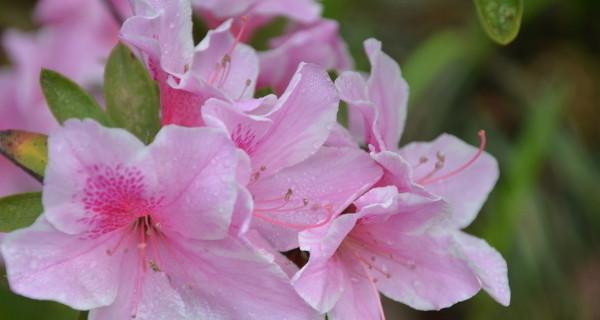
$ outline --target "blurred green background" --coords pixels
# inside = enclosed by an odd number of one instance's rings
[[[497,46],[483,33],[472,1],[461,0],[324,0],[325,15],[338,20],[360,70],[368,70],[368,64],[362,50],[362,41],[370,36],[383,40],[384,50],[399,62],[411,87],[409,117],[403,143],[415,140],[430,140],[443,132],[449,132],[477,145],[477,129],[486,129],[488,137],[488,151],[497,157],[501,168],[499,183],[476,221],[467,231],[484,238],[500,251],[508,261],[512,298],[511,307],[505,308],[495,303],[484,293],[441,312],[418,312],[396,303],[385,301],[388,319],[600,319],[600,11],[599,0],[526,0],[520,35],[508,46]],[[10,294],[3,276],[0,286],[0,319],[77,319],[77,313],[55,304],[35,302]],[[0,30],[8,28],[35,29],[29,15],[36,1],[2,1],[0,5]],[[0,62],[8,63],[1,53]]]

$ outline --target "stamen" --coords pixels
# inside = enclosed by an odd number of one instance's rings
[[[442,176],[434,178],[426,177],[420,180],[419,183],[423,185],[425,184],[429,184],[433,183],[449,178],[458,174],[466,169],[474,163],[480,157],[484,150],[486,145],[486,134],[484,130],[480,130],[478,133],[480,140],[480,144],[479,148],[474,156],[468,161],[464,164],[458,168]]]
[[[227,54],[222,58],[221,64],[223,72],[222,71],[221,76],[218,83],[218,88],[222,88],[225,82],[229,75],[231,68],[231,55]]]
[[[249,79],[246,79],[244,88],[243,89],[241,93],[238,98],[238,100],[242,99],[248,89],[252,83],[253,82]]]
[[[246,30],[247,22],[247,17],[241,17],[242,27],[241,27],[229,49],[227,51],[222,57],[220,62],[216,63],[214,69],[211,73],[208,78],[208,83],[212,85],[217,81],[217,87],[221,88],[225,83],[230,73],[231,65],[231,58],[233,55],[235,49],[240,42]],[[245,94],[246,88],[245,88],[241,95]],[[249,87],[249,84],[246,85]]]
[[[113,248],[109,249],[106,250],[106,253],[110,256],[116,253],[118,249],[124,240],[130,236],[132,228],[128,228],[128,229],[123,231],[117,243]]]
[[[232,55],[237,45],[240,43],[243,36],[246,31],[247,24],[248,20],[248,16],[242,16],[240,18],[242,26],[241,27],[235,38],[234,42],[229,49],[227,55]]]
[[[254,210],[256,211],[252,214],[256,217],[273,224],[288,228],[302,230],[317,228],[327,224],[331,221],[334,215],[331,205],[327,205],[322,207],[327,211],[327,217],[322,221],[315,224],[298,224],[286,222],[274,219],[262,214],[257,212],[258,210]]]

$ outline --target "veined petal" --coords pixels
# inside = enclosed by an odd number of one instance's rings
[[[506,262],[500,254],[485,241],[462,232],[456,232],[455,238],[461,250],[464,254],[467,261],[480,280],[482,288],[491,296],[502,305],[509,306],[511,295],[508,281],[507,268]]]
[[[196,318],[221,319],[318,319],[319,315],[299,297],[290,284],[287,276],[274,261],[273,257],[257,251],[249,244],[231,237],[215,241],[188,241],[174,237],[172,241],[174,254],[179,256],[180,263],[166,267],[170,273],[175,287],[185,299],[186,303]]]
[[[192,22],[191,16],[192,12],[190,2],[185,0],[163,1],[133,0],[132,4],[134,15],[126,20],[121,29],[121,39],[141,49],[152,60],[157,61],[163,70],[172,75],[182,76],[186,70],[185,65],[190,63],[193,55]]]
[[[461,168],[477,155],[478,149],[451,135],[443,134],[430,143],[417,142],[406,145],[399,151],[400,155],[410,163],[413,168],[413,178],[416,183],[422,184],[428,192],[441,196],[452,208],[455,225],[460,228],[466,227],[474,220],[497,180],[499,174],[497,162],[492,156],[484,152],[472,163],[458,172],[452,173],[454,171]],[[443,166],[439,169],[435,169],[436,163],[441,162]],[[435,177],[443,177],[451,173],[451,175],[438,181]],[[427,159],[426,163],[421,163],[422,159]],[[438,159],[443,156],[443,160]]]
[[[138,154],[143,150],[144,146],[136,137],[122,129],[110,129],[104,128],[92,120],[67,120],[63,128],[50,135],[48,143],[50,161],[46,169],[43,198],[46,219],[55,227],[61,231],[71,234],[83,233],[96,228],[96,223],[89,220],[91,214],[96,211],[92,207],[100,209],[101,203],[108,198],[101,194],[103,189],[116,185],[116,181],[109,181],[111,177],[122,177],[135,172],[129,166],[134,163]],[[105,231],[109,231],[124,225],[130,221],[125,218],[111,222]],[[137,180],[127,184],[133,187],[144,183]],[[138,190],[140,195],[144,191]],[[98,228],[104,229],[104,225]],[[138,175],[136,171],[136,180]]]
[[[228,231],[237,197],[238,185],[237,179],[238,165],[248,164],[238,161],[239,155],[231,141],[222,130],[207,128],[186,128],[175,126],[167,126],[162,129],[148,149],[147,156],[140,165],[148,171],[155,173],[157,183],[151,191],[161,197],[159,208],[155,218],[160,219],[161,228],[170,228],[192,239],[216,239],[224,237]]]
[[[301,62],[313,63],[321,66],[328,71],[334,69],[341,72],[352,67],[352,59],[345,44],[339,35],[337,21],[324,19],[307,26],[303,26],[291,31],[284,36],[272,40],[270,44],[271,50],[259,53],[260,67],[258,82],[258,87],[272,87],[277,94],[282,92],[293,77],[294,72]]]
[[[303,229],[327,222],[340,213],[358,197],[379,180],[382,171],[361,149],[323,147],[316,155],[297,165],[283,170],[272,176],[258,179],[248,187],[254,198],[255,203],[254,212],[255,217],[253,225],[278,249],[284,251],[297,247],[297,233]],[[297,227],[285,227],[286,223]]]
[[[122,256],[118,255],[111,256],[106,253],[118,240],[119,234],[113,234],[96,239],[82,239],[78,236],[66,234],[56,229],[42,216],[30,227],[10,233],[2,240],[2,252],[6,266],[11,288],[14,292],[34,299],[53,300],[66,304],[76,309],[84,310],[109,305],[115,300],[119,286],[118,275],[121,269]]]
[[[299,67],[289,86],[279,100],[271,113],[266,116],[275,123],[265,137],[256,147],[252,160],[253,171],[257,172],[264,166],[263,175],[273,174],[282,169],[301,162],[316,152],[326,140],[335,123],[339,100],[336,89],[324,69],[316,65],[302,63]]]

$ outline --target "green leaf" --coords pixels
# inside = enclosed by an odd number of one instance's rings
[[[91,96],[84,90],[74,82],[62,75],[54,71],[43,69],[40,76],[40,80],[43,92],[51,111],[55,117],[61,124],[68,119],[73,118],[79,119],[90,118],[95,120],[105,126],[112,126],[111,121],[92,96]]]
[[[48,159],[47,144],[47,136],[42,134],[16,130],[8,130],[6,131],[0,131],[0,153],[39,181],[42,182]]]
[[[106,66],[104,81],[105,98],[107,106],[107,112],[116,125],[130,131],[146,143],[150,143],[160,128],[160,121],[159,117],[160,105],[158,87],[148,73],[145,67],[125,45],[119,43],[112,51]]]
[[[500,44],[505,45],[514,40],[518,33],[520,28],[524,5],[522,0],[474,0],[480,21],[489,37]]]
[[[42,194],[38,192],[36,193],[24,193],[10,196],[0,199],[0,232],[9,232],[26,227],[31,225],[43,211],[42,202]]]

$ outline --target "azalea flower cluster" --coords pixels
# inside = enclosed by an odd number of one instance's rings
[[[499,176],[496,160],[485,151],[486,133],[480,131],[480,145],[476,148],[446,133],[431,142],[417,142],[398,147],[406,119],[408,88],[397,63],[382,51],[381,42],[371,38],[363,44],[372,68],[369,75],[350,70],[353,64],[335,22],[320,17],[321,5],[311,0],[133,0],[130,7],[116,0],[109,10],[99,1],[41,1],[35,15],[45,26],[34,35],[9,32],[4,41],[15,64],[0,76],[0,129],[25,129],[49,133],[47,166],[43,186],[43,213],[32,226],[6,234],[1,247],[12,291],[31,298],[57,301],[79,310],[90,310],[88,319],[322,319],[384,319],[379,293],[419,310],[438,310],[469,298],[482,289],[504,306],[510,301],[506,264],[501,255],[484,241],[461,231],[474,220]],[[48,111],[37,82],[40,66],[60,71],[91,90],[97,88],[107,54],[120,38],[144,63],[159,88],[161,129],[148,146],[124,129],[104,127],[92,119],[68,120],[60,127]],[[290,22],[283,35],[271,41],[269,50],[258,52],[246,43],[258,29],[281,16]],[[2,162],[1,194],[20,192],[41,188],[10,164]],[[212,28],[196,46],[193,40],[193,13]],[[340,101],[348,105],[350,123],[347,129],[336,122]],[[271,88],[273,93],[257,97],[257,88]],[[339,75],[333,82],[328,72],[335,69]]]

